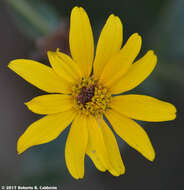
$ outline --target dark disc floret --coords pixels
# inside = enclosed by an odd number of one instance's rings
[[[77,101],[85,106],[87,104],[85,103],[91,102],[95,92],[95,87],[96,86],[92,85],[88,87],[82,87],[80,90],[80,92],[77,97]]]

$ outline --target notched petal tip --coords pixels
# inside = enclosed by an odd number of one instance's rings
[[[128,40],[134,40],[131,42],[135,41],[135,44],[140,46],[140,49],[142,44],[142,39],[141,35],[137,34],[139,33],[135,33],[131,35]]]
[[[110,14],[107,20],[107,22],[112,22],[112,20],[115,21],[119,21],[119,19],[121,23],[121,21],[118,16],[114,15],[115,14]]]
[[[134,38],[135,38],[135,39],[140,41],[141,44],[142,42],[142,36],[137,33],[135,33],[130,36]]]
[[[76,6],[72,9],[71,13],[71,17],[73,17],[80,14],[80,8],[77,6]]]
[[[149,55],[154,57],[156,62],[157,62],[157,56],[154,51],[155,50],[150,50],[146,53],[151,54]]]
[[[109,171],[113,176],[118,177],[125,174],[126,170],[125,167],[120,167],[118,171],[116,171],[118,170],[114,171],[110,170],[112,171],[109,170]]]
[[[154,65],[158,64],[157,63],[157,56],[154,51],[155,50],[150,50],[146,53],[145,57],[146,55],[150,60],[150,62],[151,60]]]
[[[84,8],[79,6],[75,6],[72,10],[71,14],[77,12],[86,12]]]
[[[171,108],[167,111],[170,111],[170,120],[175,120],[177,116],[177,110],[175,106],[173,104],[169,103],[168,103],[170,107]]]
[[[122,23],[120,18],[119,17],[119,16],[114,15],[114,16],[116,20],[117,21],[121,23]]]
[[[84,178],[84,174],[77,174],[79,173],[75,174],[71,173],[70,174],[74,179],[79,180],[83,179]]]
[[[85,9],[83,7],[79,7],[79,10],[84,13],[86,13]]]
[[[120,168],[119,175],[117,176],[124,175],[126,171],[126,170],[125,166]]]
[[[79,10],[79,6],[74,6],[76,7],[73,7],[72,11],[76,11]]]
[[[172,104],[168,102],[164,102],[165,104],[165,106],[167,106],[168,120],[168,121],[171,120],[175,120],[176,118],[177,111],[176,107]]]
[[[78,180],[82,180],[84,176],[80,177],[72,176],[74,179]]]
[[[116,24],[121,24],[118,26],[122,26],[122,24],[121,19],[117,16],[113,14],[112,14],[108,17],[107,22],[116,22]]]
[[[112,169],[109,170],[109,171],[113,176],[118,177],[121,175],[124,175],[125,173],[125,166],[124,168],[120,168],[120,170],[119,171]]]

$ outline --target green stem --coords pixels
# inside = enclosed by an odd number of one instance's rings
[[[33,25],[44,35],[45,35],[51,32],[52,30],[52,28],[48,21],[47,21],[37,12],[24,0],[7,0],[7,1],[17,12],[23,16]]]

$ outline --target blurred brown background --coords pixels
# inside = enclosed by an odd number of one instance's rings
[[[65,0],[16,0],[1,0],[0,3],[0,185],[50,185],[59,187],[66,190],[98,189],[102,190],[121,189],[163,190],[184,189],[184,148],[183,150],[184,142],[183,138],[184,130],[183,124],[184,122],[184,100],[183,96],[184,92],[184,21],[184,1],[182,0],[111,0],[75,1]],[[158,64],[156,69],[150,77],[140,86],[132,91],[135,93],[150,95],[172,103],[177,107],[178,112],[176,120],[171,122],[157,123],[141,123],[149,135],[155,148],[157,155],[156,160],[152,163],[143,158],[140,154],[130,148],[119,139],[118,140],[121,149],[121,153],[126,167],[126,174],[117,178],[106,173],[102,173],[96,170],[90,160],[86,160],[85,178],[80,181],[74,180],[69,174],[66,168],[64,158],[64,147],[67,134],[67,130],[56,140],[47,144],[32,148],[24,153],[20,157],[16,153],[16,143],[18,138],[31,123],[40,117],[32,113],[27,109],[23,103],[36,96],[44,93],[26,82],[14,73],[8,69],[7,64],[12,60],[18,58],[32,58],[47,64],[46,50],[54,50],[58,47],[64,52],[69,53],[68,46],[68,39],[69,17],[71,9],[76,5],[82,5],[87,11],[90,17],[94,31],[96,41],[101,29],[104,24],[107,17],[110,13],[114,13],[122,19],[124,26],[124,41],[133,33],[138,31],[143,37],[143,47],[141,55],[149,49],[154,49],[158,57]]]

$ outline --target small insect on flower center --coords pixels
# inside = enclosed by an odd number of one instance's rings
[[[98,81],[94,80],[93,77],[89,77],[91,78],[82,78],[82,79],[79,84],[73,86],[72,91],[72,95],[77,106],[78,110],[87,115],[91,114],[92,115],[96,115],[103,114],[109,107],[110,109],[109,104],[111,100],[111,95],[106,88],[99,84],[98,85]]]

